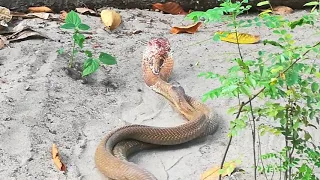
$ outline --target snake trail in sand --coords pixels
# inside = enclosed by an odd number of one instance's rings
[[[132,153],[143,149],[152,148],[163,145],[175,145],[185,143],[200,137],[214,133],[218,125],[216,119],[207,106],[193,98],[185,94],[184,90],[180,85],[167,83],[173,68],[173,59],[170,53],[170,44],[168,40],[164,38],[154,38],[148,42],[146,49],[143,55],[142,63],[143,77],[145,82],[151,89],[165,97],[175,108],[178,112],[182,114],[188,121],[184,124],[173,127],[157,127],[142,125],[129,125],[116,129],[104,137],[101,141],[96,150],[95,157],[95,163],[98,170],[108,178],[118,180],[156,180],[155,176],[146,170],[131,162],[127,161],[127,156]]]

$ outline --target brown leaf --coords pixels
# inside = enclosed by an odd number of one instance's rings
[[[13,17],[28,18],[39,18],[44,19],[48,20],[46,19],[51,19],[52,17],[53,16],[49,13],[42,12],[36,13],[28,13],[28,14],[17,12],[13,12],[11,13]]]
[[[184,33],[188,33],[192,34],[196,32],[196,30],[197,32],[202,23],[200,22],[198,22],[198,23],[187,26],[181,27],[172,27],[170,31],[173,34]]]
[[[272,12],[273,14],[284,15],[293,13],[293,9],[289,7],[285,6],[278,6],[273,8],[273,12]]]
[[[45,35],[44,35],[39,32],[35,31],[28,27],[23,27],[18,25],[13,29],[17,29],[15,30],[17,31],[12,34],[7,36],[6,37],[9,42],[11,42],[19,40],[23,40],[30,37],[35,37],[46,38],[51,39]]]
[[[59,19],[64,21],[66,19],[67,13],[66,11],[60,11]]]
[[[30,13],[26,15],[28,16],[32,16],[47,20],[47,19],[51,18],[51,14],[42,12],[38,13]]]
[[[58,152],[58,150],[56,144],[53,144],[52,147],[52,157],[53,161],[57,168],[61,171],[66,171],[66,166],[62,163],[61,158]]]
[[[41,6],[39,7],[30,7],[27,9],[31,12],[53,12],[51,9],[45,6]]]
[[[121,18],[120,13],[119,15],[116,11],[112,10],[102,10],[101,13],[101,18],[105,26],[111,30],[113,30],[117,28],[121,23]]]
[[[1,35],[0,36],[0,49],[4,48],[6,44],[10,43],[8,42],[6,37]]]
[[[157,9],[161,11],[175,15],[179,14],[184,15],[188,14],[188,13],[184,11],[182,7],[177,3],[173,2],[168,2],[163,4],[161,3],[156,3],[152,5],[152,9],[155,10]]]
[[[99,16],[99,14],[93,10],[88,8],[76,8],[76,11],[79,13],[83,14],[87,14],[97,16]]]

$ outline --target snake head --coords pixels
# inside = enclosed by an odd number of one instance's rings
[[[164,64],[165,60],[170,56],[170,44],[167,38],[154,38],[148,42],[147,47],[143,55],[143,59],[146,60],[150,68],[154,74],[159,74],[159,73],[161,69]]]

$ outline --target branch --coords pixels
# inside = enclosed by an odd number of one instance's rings
[[[281,73],[284,73],[288,71],[288,70],[300,60],[302,59],[300,58],[306,55],[306,54],[310,52],[312,48],[317,46],[320,45],[320,40],[319,42],[312,46],[313,47],[307,50],[298,58],[288,67]],[[243,104],[246,105],[256,98],[259,95],[267,88],[265,87],[263,87],[263,88],[259,90],[260,91],[251,97],[253,98],[248,98],[250,99]],[[279,78],[281,74],[280,72],[276,78]]]
[[[220,169],[223,169],[223,167],[228,151],[231,145],[232,140],[233,136],[231,135],[229,139],[229,141],[223,157],[220,167]],[[236,119],[239,118],[240,115],[243,107],[244,107],[244,103],[242,103],[239,108],[236,118]],[[220,173],[219,178],[219,180],[221,180],[222,176]]]

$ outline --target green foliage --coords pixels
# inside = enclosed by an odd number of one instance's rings
[[[272,11],[267,11],[252,19],[246,20],[238,20],[237,16],[250,9],[250,6],[245,6],[247,1],[238,1],[224,0],[220,6],[206,11],[196,11],[187,15],[187,18],[197,21],[204,21],[205,23],[228,22],[228,32],[238,32],[240,28],[245,28],[253,26],[265,26],[272,32],[276,39],[266,39],[262,42],[266,46],[271,46],[278,50],[274,52],[267,52],[262,49],[258,51],[255,59],[245,59],[241,53],[240,45],[238,45],[239,57],[232,58],[233,66],[229,68],[226,74],[219,74],[211,72],[202,72],[197,76],[209,79],[219,79],[220,86],[207,92],[203,96],[203,101],[224,97],[232,97],[238,99],[239,104],[230,108],[229,112],[237,114],[236,119],[230,122],[230,130],[228,136],[230,137],[238,135],[238,132],[246,128],[251,127],[254,140],[257,132],[259,136],[268,135],[282,136],[286,143],[283,148],[260,156],[261,162],[268,160],[269,163],[259,165],[255,163],[254,166],[259,171],[266,174],[275,172],[284,174],[284,179],[308,179],[313,180],[319,178],[315,172],[315,168],[320,168],[320,146],[314,145],[312,136],[310,132],[310,128],[319,128],[319,122],[318,118],[320,110],[320,94],[319,89],[320,67],[314,62],[305,62],[304,60],[308,58],[315,59],[320,55],[320,42],[310,45],[301,44],[291,33],[299,26],[313,26],[319,17],[319,12],[314,8],[319,5],[319,1],[309,2],[304,6],[314,6],[313,10],[309,13],[295,20],[286,20],[283,16],[268,14]],[[261,1],[258,6],[268,5],[272,8],[269,1]],[[212,40],[217,41],[224,35],[215,34]],[[259,118],[263,118],[269,121],[265,123],[259,123],[255,121]],[[258,104],[254,104],[258,99],[262,101]]]
[[[76,12],[72,11],[70,11],[67,15],[65,20],[65,24],[62,25],[61,28],[70,30],[71,29],[74,31],[72,36],[73,42],[70,61],[69,62],[69,68],[72,68],[75,56],[78,52],[84,48],[84,43],[86,39],[86,37],[79,31],[85,31],[90,29],[90,26],[83,24],[79,16]],[[107,53],[101,52],[99,58],[95,58],[93,57],[93,53],[89,50],[84,50],[85,55],[88,57],[84,62],[83,65],[83,69],[82,76],[87,76],[97,71],[100,66],[100,62],[101,63],[108,65],[113,65],[117,63],[115,58]],[[63,49],[59,49],[57,54],[61,54],[65,51]]]

